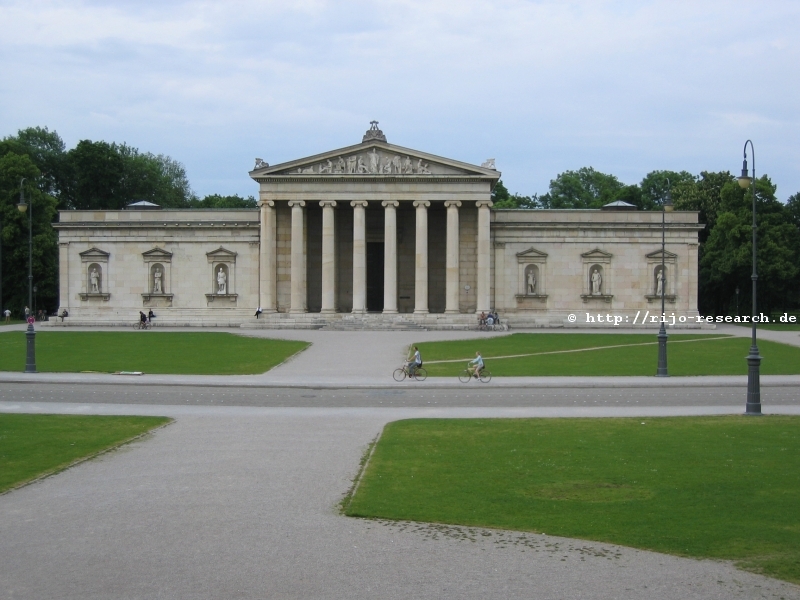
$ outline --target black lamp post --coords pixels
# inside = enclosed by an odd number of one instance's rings
[[[30,211],[28,211],[29,205],[24,201],[23,190],[23,184],[25,178],[20,179],[20,201],[17,205],[18,210],[22,213],[28,212],[29,216],[29,272],[28,276],[29,290],[29,297],[28,304],[29,310],[28,321],[28,325],[26,333],[26,360],[25,373],[36,373],[35,346],[35,332],[33,324],[33,313],[30,308],[33,307],[32,296],[32,199],[30,203]]]
[[[672,211],[673,207],[670,188],[671,184],[667,177],[667,192],[662,211],[662,261],[660,274],[661,282],[661,323],[657,337],[658,341],[658,352],[657,377],[668,377],[667,358],[667,341],[668,337],[665,327],[665,294],[667,281],[665,267],[665,213]]]
[[[747,140],[744,144],[742,173],[738,180],[739,185],[745,190],[752,185],[752,309],[751,313],[752,331],[752,341],[749,354],[746,359],[748,364],[748,383],[746,409],[746,415],[761,415],[760,386],[760,366],[761,358],[757,345],[756,319],[757,313],[757,236],[756,213],[756,182],[754,148],[751,140]],[[749,178],[746,151],[749,142],[750,145],[753,162],[753,178]]]

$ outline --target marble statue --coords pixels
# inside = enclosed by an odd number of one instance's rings
[[[402,172],[405,174],[412,174],[413,172],[413,167],[412,162],[409,156],[406,156],[404,162],[403,160],[402,168]]]
[[[402,172],[402,167],[401,160],[400,156],[394,156],[392,159],[392,169],[394,173],[399,174]]]
[[[591,295],[601,295],[602,278],[599,269],[594,269],[591,276]]]
[[[333,172],[333,164],[332,162],[329,158],[326,165],[320,165],[319,168],[319,172],[320,174],[329,173],[329,174]]]
[[[364,174],[369,173],[369,169],[368,168],[364,162],[362,156],[358,156],[357,161],[356,172],[360,174]]]
[[[162,274],[161,270],[157,268],[154,273],[153,292],[155,294],[159,294],[163,293],[162,288]]]
[[[527,284],[528,294],[535,294],[536,284],[536,279],[533,270],[528,272],[527,280]]]
[[[382,173],[387,174],[391,174],[392,170],[392,162],[391,157],[386,157],[386,160],[382,168]]]
[[[380,167],[380,156],[374,148],[373,148],[371,153],[369,153],[369,161],[370,165],[369,168],[369,172],[373,174],[378,174]]]
[[[222,267],[220,267],[217,276],[218,290],[217,294],[226,294],[226,282],[227,278],[225,273]]]
[[[100,289],[99,276],[97,269],[96,268],[91,270],[90,277],[91,293],[96,293],[94,294],[100,293]]]
[[[338,173],[340,174],[345,172],[345,162],[344,160],[340,155],[334,168],[334,173]]]
[[[352,174],[356,173],[357,165],[357,156],[351,156],[347,158],[347,173]]]
[[[269,166],[269,164],[262,159],[260,158],[256,158],[255,161],[255,165],[254,169],[265,168]]]
[[[656,278],[656,288],[655,295],[660,296],[662,295],[664,287],[664,281],[663,270],[658,270]]]
[[[485,161],[485,162],[481,164],[481,167],[484,168],[496,170],[495,162],[495,158],[490,158]]]
[[[427,163],[423,163],[421,159],[419,159],[417,165],[416,170],[417,174],[431,174]]]

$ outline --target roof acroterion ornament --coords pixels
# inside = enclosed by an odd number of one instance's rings
[[[378,121],[372,120],[374,121],[370,121],[370,128],[366,132],[362,139],[362,143],[365,143],[369,141],[380,141],[386,143],[387,141],[385,136],[382,131],[378,127]]]

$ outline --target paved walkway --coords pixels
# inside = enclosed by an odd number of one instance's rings
[[[339,516],[336,506],[355,475],[362,452],[388,421],[412,417],[641,416],[742,413],[742,404],[705,406],[454,408],[280,408],[0,401],[0,411],[87,414],[148,414],[173,416],[176,422],[141,441],[0,497],[0,599],[56,599],[376,598],[512,598],[673,599],[800,598],[800,587],[743,572],[724,562],[690,560],[599,543],[512,532],[352,519]],[[486,335],[473,333],[318,332],[236,332],[313,341],[312,347],[266,375],[242,377],[129,377],[89,374],[0,374],[0,381],[154,384],[159,385],[397,387],[389,378],[408,344],[429,339],[461,339]],[[663,387],[744,387],[744,378],[524,378],[492,381],[492,386]],[[763,378],[764,385],[799,386],[800,377]],[[764,407],[766,411],[798,414],[800,406]],[[370,380],[364,373],[386,374]]]

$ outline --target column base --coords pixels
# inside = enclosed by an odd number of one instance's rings
[[[412,313],[415,314],[422,315],[429,314],[429,310],[425,309],[426,310],[416,310]]]
[[[338,311],[336,309],[332,308],[330,309],[321,309],[320,314],[336,314]]]
[[[445,310],[445,314],[453,315],[454,314],[461,314],[459,310]]]
[[[384,310],[383,309],[382,314],[398,314],[398,310],[394,309],[389,309],[391,310]]]
[[[307,309],[291,309],[287,312],[289,312],[289,314],[305,314],[308,312]]]

